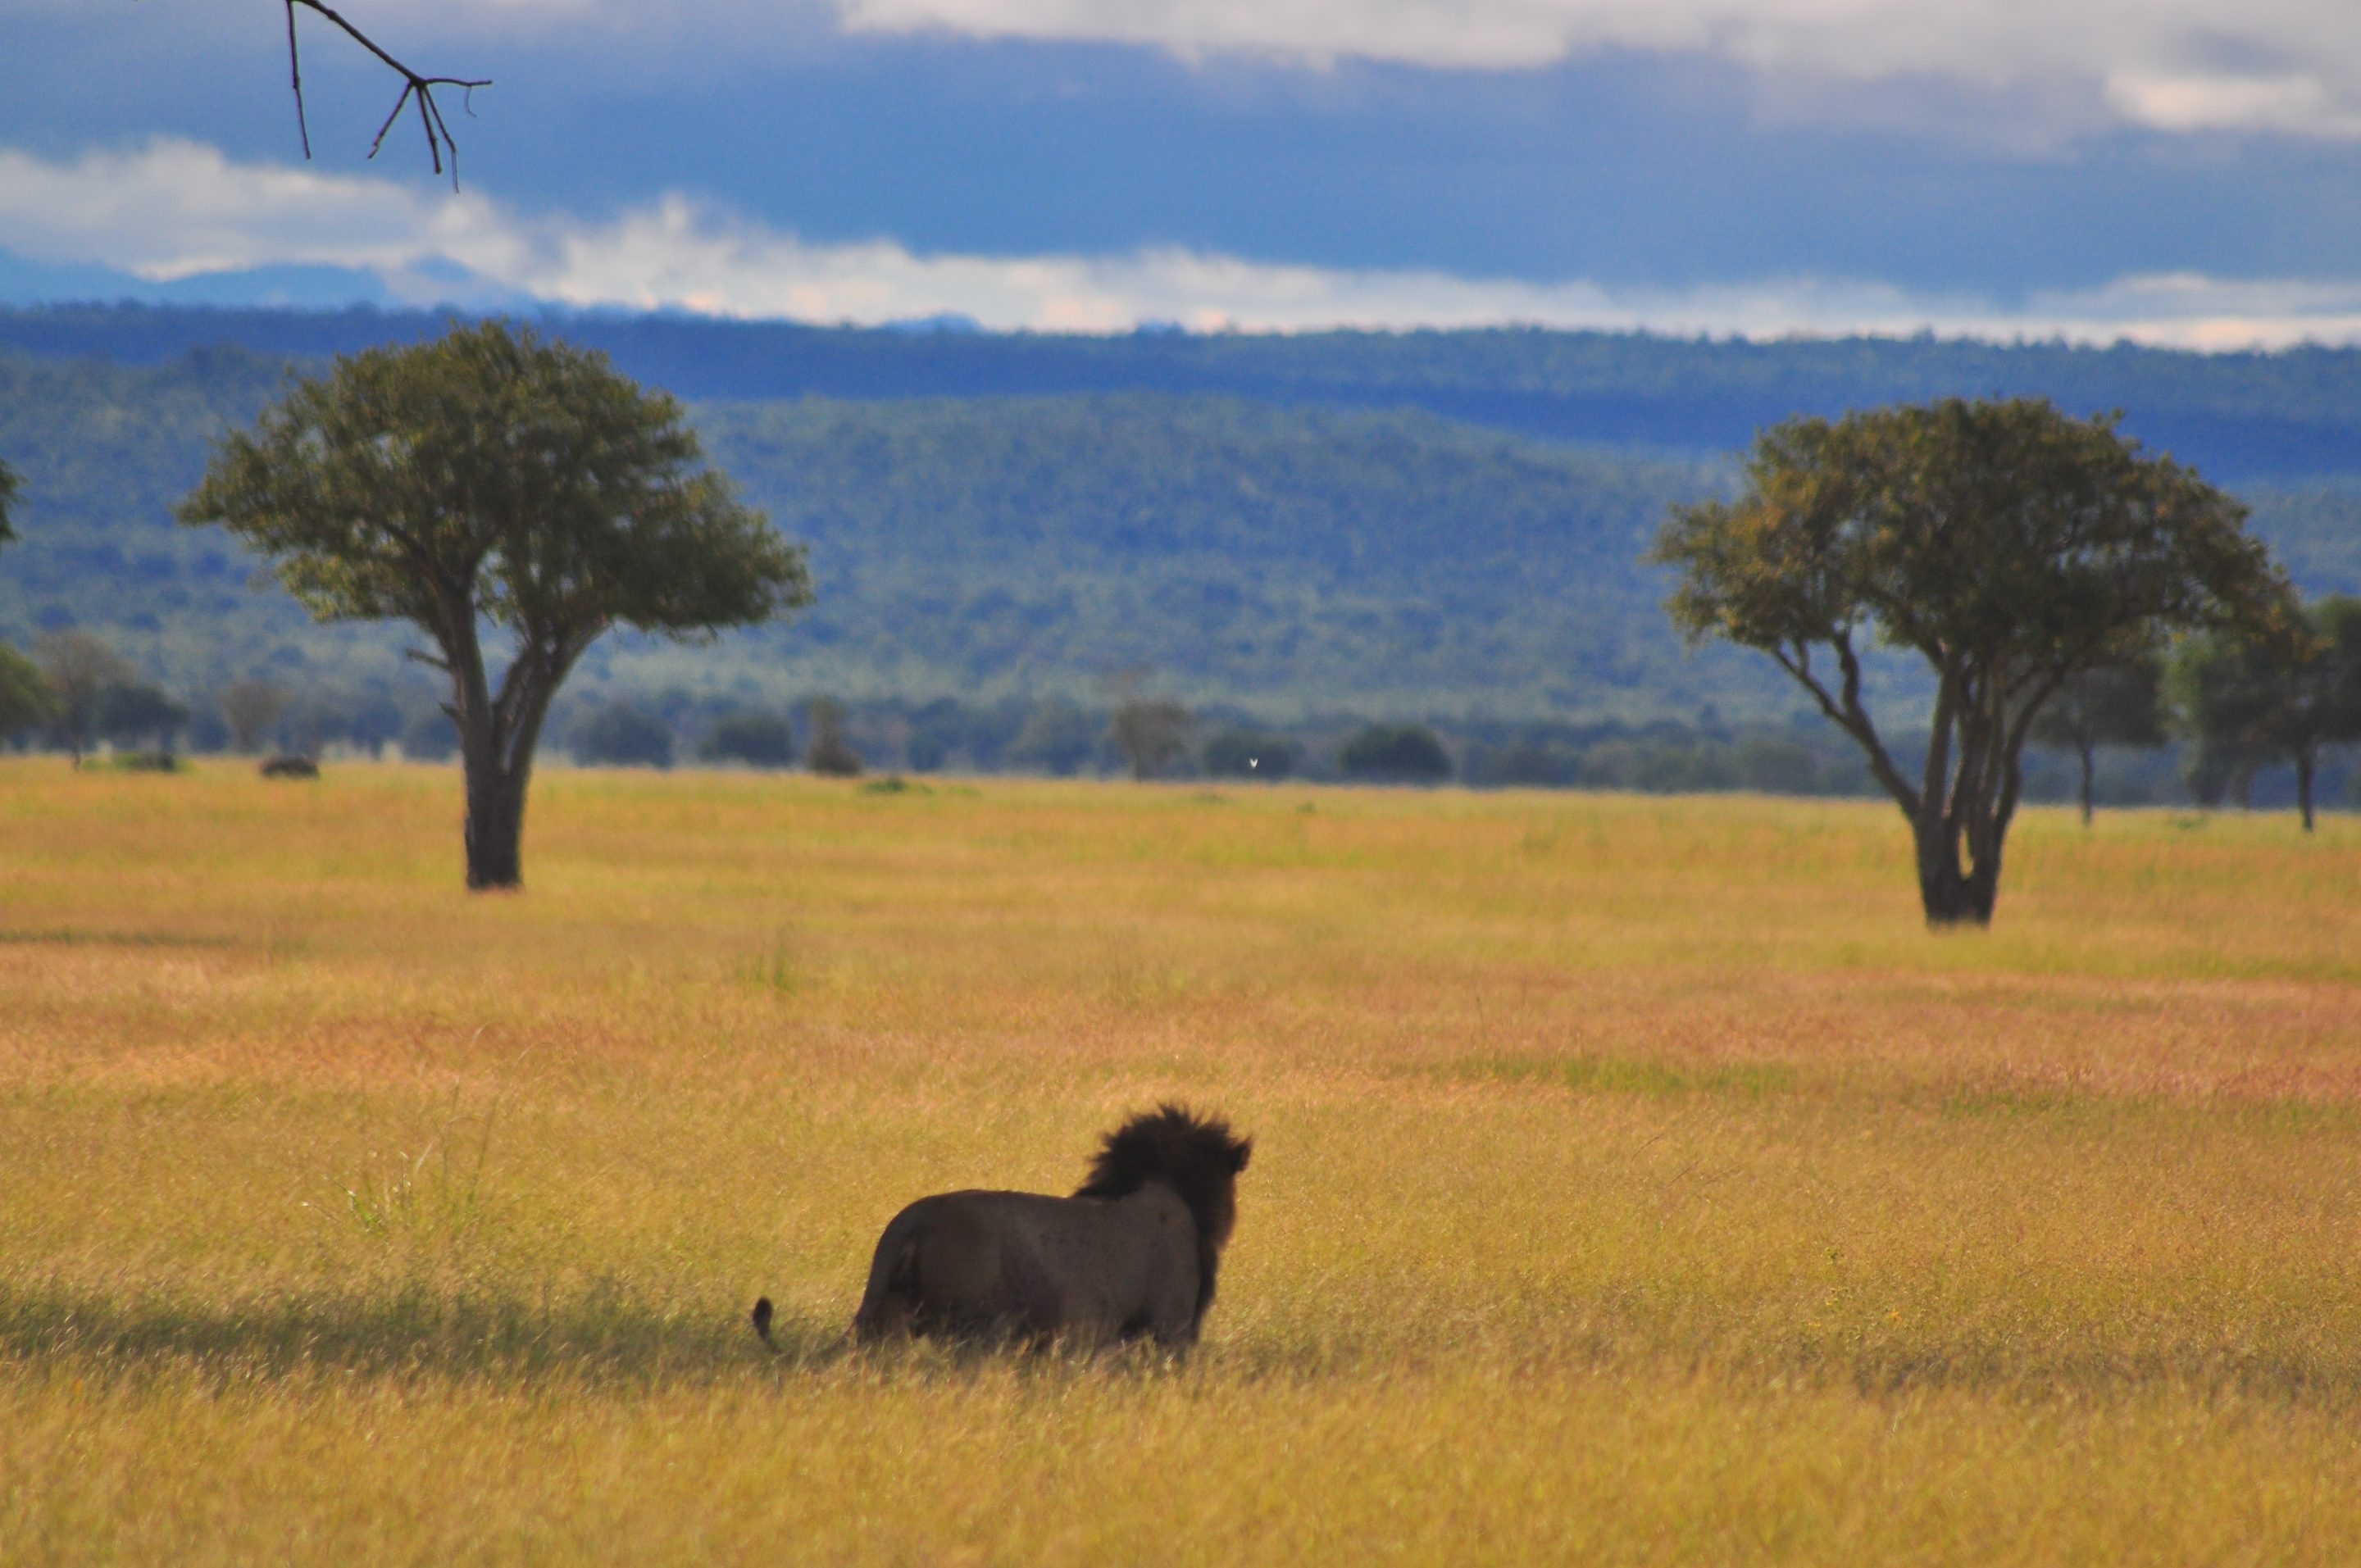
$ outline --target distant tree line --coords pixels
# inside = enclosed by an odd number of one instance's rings
[[[865,772],[1282,782],[1430,784],[1657,794],[1751,793],[1803,797],[1883,797],[1859,749],[1805,712],[1768,722],[1730,722],[1709,712],[1687,720],[1549,722],[1451,718],[1403,722],[1334,714],[1279,724],[1224,707],[1189,715],[1177,750],[1161,751],[1145,771],[1125,747],[1122,705],[1090,706],[1064,698],[994,702],[799,699],[774,707],[678,691],[595,698],[568,709],[558,728],[578,764],[664,767],[687,763],[778,770],[811,767],[814,708],[831,710],[837,744]],[[2295,765],[2283,755],[2248,748],[2246,772],[2216,784],[2220,756],[2234,736],[2217,729],[2211,742],[2172,699],[2181,665],[2147,664],[2129,675],[2147,700],[2104,707],[2105,694],[2070,692],[2024,762],[2026,801],[2097,806],[2296,806]],[[2315,794],[2328,806],[2361,806],[2361,779],[2347,749],[2326,745],[2319,755]],[[1924,730],[1896,729],[1895,746],[1924,749]],[[2215,657],[2192,644],[2184,658]]]
[[[1743,792],[1804,797],[1870,797],[1883,794],[1858,750],[1807,714],[1766,723],[1730,723],[1709,712],[1689,720],[1540,722],[1454,718],[1400,722],[1334,715],[1279,725],[1227,707],[1196,713],[1152,696],[1145,714],[1072,702],[841,701],[819,694],[774,707],[678,691],[588,696],[563,706],[553,723],[562,749],[578,764],[667,768],[679,763],[854,775],[866,771],[1411,784],[1672,794]],[[2361,601],[2328,598],[2311,607],[2321,663],[2292,672],[2224,639],[2192,640],[2174,658],[2099,668],[2064,687],[2034,728],[2024,793],[2027,801],[2119,806],[2361,807],[2353,725],[2361,683]],[[25,652],[0,645],[0,743],[82,755],[104,744],[116,754],[348,755],[446,763],[457,754],[456,730],[426,687],[353,692],[250,675],[207,693],[151,683],[93,633],[47,633]],[[1924,733],[1896,732],[1897,746],[1923,749]],[[1125,740],[1146,733],[1153,747],[1127,751]]]

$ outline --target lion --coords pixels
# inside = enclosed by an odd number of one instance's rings
[[[1194,1345],[1215,1294],[1219,1263],[1235,1223],[1235,1184],[1252,1155],[1252,1139],[1233,1137],[1228,1123],[1168,1102],[1106,1135],[1084,1183],[1071,1196],[968,1190],[921,1198],[895,1214],[879,1239],[851,1336],[860,1346],[922,1337],[1067,1345],[1085,1351],[1143,1340],[1175,1353]],[[752,1310],[755,1330],[769,1344],[772,1307],[767,1296]]]

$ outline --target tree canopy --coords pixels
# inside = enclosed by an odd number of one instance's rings
[[[2072,420],[2043,400],[1951,400],[1778,424],[1757,438],[1738,499],[1674,508],[1654,555],[1681,574],[1666,609],[1693,641],[1718,637],[1767,652],[1863,751],[1872,773],[1914,824],[1923,905],[1930,922],[1990,921],[2006,835],[2022,793],[2021,753],[2035,718],[2070,678],[2094,666],[2137,658],[2171,631],[2224,626],[2268,640],[2291,634],[2293,592],[2260,542],[2245,533],[2246,509],[2186,468],[2120,435],[2114,417]],[[1927,753],[1915,770],[1894,757],[1862,699],[1863,653],[1873,641],[1918,653],[1937,679]]]
[[[525,783],[549,701],[584,651],[612,627],[686,639],[766,620],[809,601],[806,560],[708,465],[676,401],[615,373],[603,356],[491,322],[414,348],[368,351],[339,361],[330,376],[300,382],[249,431],[228,435],[178,514],[189,525],[218,523],[270,560],[287,589],[319,620],[402,618],[428,633],[437,651],[414,655],[446,674],[468,783],[469,885],[516,885]],[[514,649],[497,683],[487,670],[487,630]]]
[[[2035,744],[2074,751],[2081,764],[2081,805],[2083,822],[2088,827],[2093,817],[2094,753],[2100,746],[2158,747],[2167,741],[2160,663],[2151,655],[2131,661],[2090,666],[2069,677],[2037,716],[2030,735]]]
[[[34,647],[50,695],[55,725],[78,770],[91,741],[102,696],[111,689],[132,684],[137,676],[135,668],[99,636],[78,629],[64,629],[43,634]]]
[[[5,740],[35,726],[49,723],[55,718],[55,701],[39,665],[15,649],[0,643],[0,740]]]
[[[2279,761],[2296,771],[2298,808],[2306,831],[2314,828],[2314,783],[2323,747],[2361,740],[2361,598],[2336,596],[2308,607],[2302,638],[2259,638],[2225,632],[2191,640],[2173,664],[2172,685],[2179,707],[2198,747],[2191,770],[2192,789],[2203,799],[2216,800],[2234,788],[2242,801],[2255,769]]]

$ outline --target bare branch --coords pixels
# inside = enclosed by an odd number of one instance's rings
[[[306,161],[310,160],[312,154],[302,82],[296,27],[295,0],[286,0],[286,18],[291,83],[298,114],[299,136]]]
[[[392,126],[414,98],[428,145],[433,170],[439,175],[445,172],[446,154],[455,191],[458,183],[458,148],[433,92],[438,86],[456,86],[466,93],[478,87],[491,85],[489,80],[423,75],[401,62],[323,0],[284,0],[287,15],[291,71],[305,158],[312,157],[297,46],[295,8],[300,5],[328,20],[400,76],[404,84],[392,109],[373,139],[368,155],[373,159]]]

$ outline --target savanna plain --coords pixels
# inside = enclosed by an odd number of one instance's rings
[[[2019,826],[1993,930],[1935,936],[1919,921],[1901,820],[1868,803],[945,781],[902,788],[741,774],[544,772],[533,797],[522,895],[463,893],[453,772],[354,764],[315,784],[267,784],[227,763],[166,777],[0,762],[0,1559],[41,1561],[1233,1561],[2354,1562],[2361,1546],[2361,822],[2331,817],[2308,839],[2290,817],[2033,812]],[[955,1186],[1070,1190],[1100,1132],[1163,1097],[1225,1112],[1257,1141],[1217,1304],[1190,1360],[843,1351],[875,1233],[908,1197]],[[783,1350],[766,1354],[745,1324],[757,1293],[779,1301]]]

